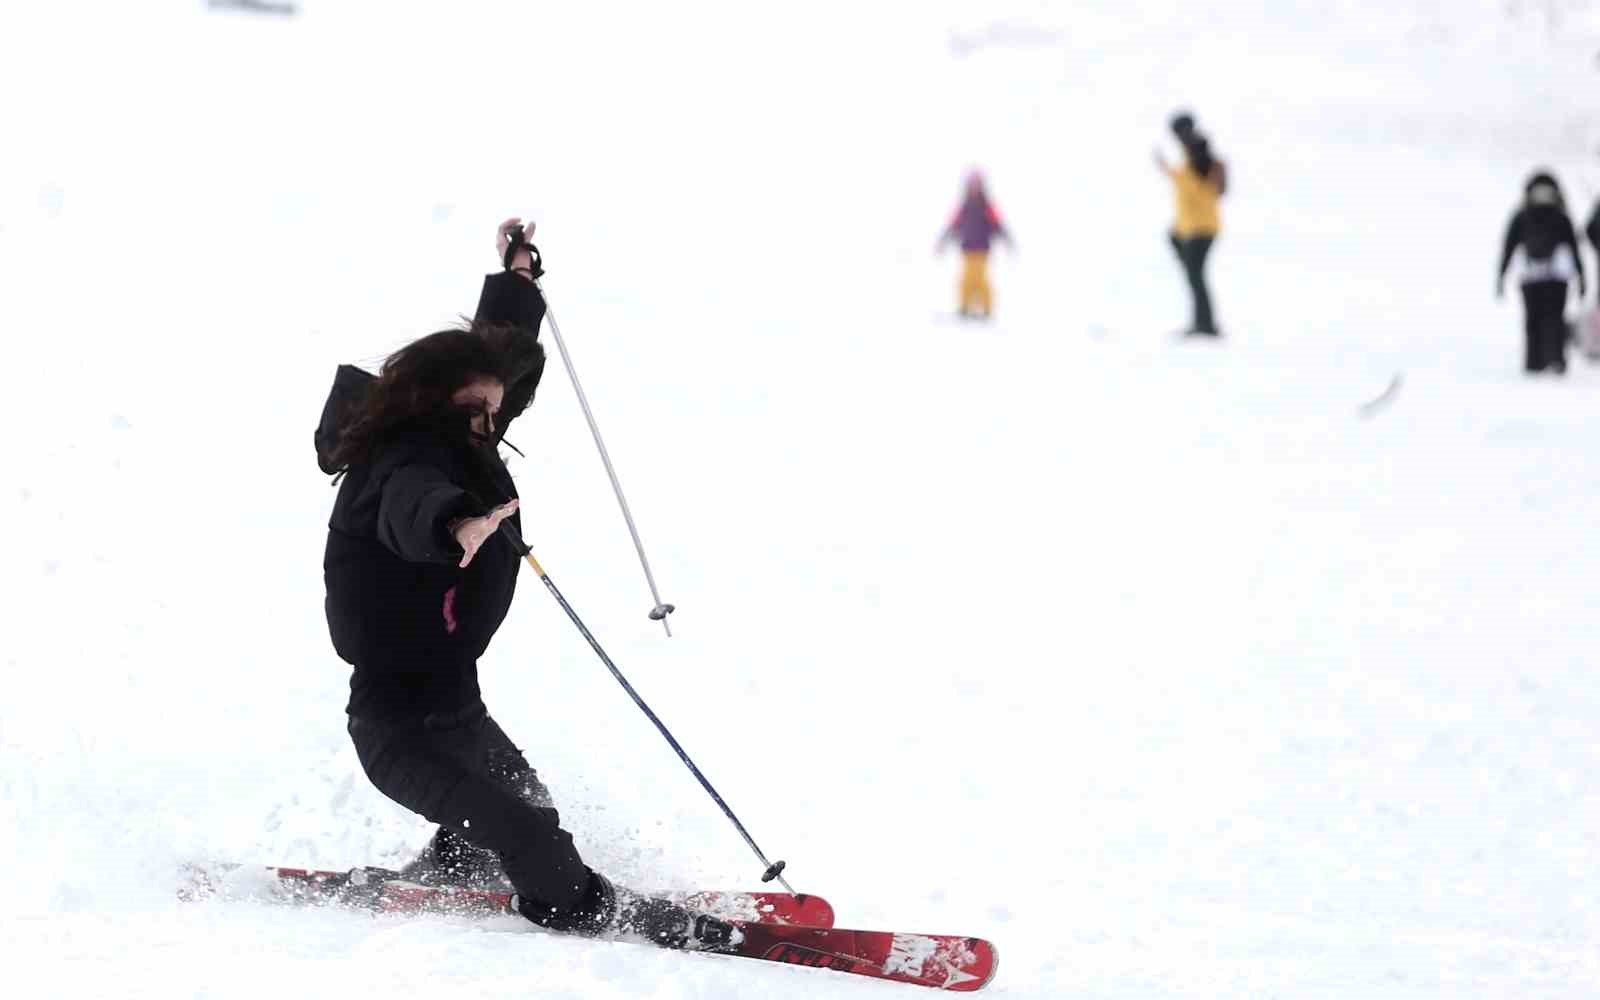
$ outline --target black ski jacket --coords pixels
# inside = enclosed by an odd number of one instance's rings
[[[1547,266],[1558,247],[1569,246],[1580,288],[1585,287],[1585,272],[1574,226],[1566,211],[1558,205],[1525,205],[1514,213],[1508,225],[1504,240],[1499,275],[1503,280],[1518,245],[1522,247],[1528,259],[1528,266],[1524,272],[1524,283],[1534,280],[1569,280],[1550,271]]]
[[[331,516],[324,559],[327,622],[337,655],[354,667],[347,711],[358,718],[397,721],[456,711],[480,700],[476,663],[507,614],[513,597],[520,560],[504,538],[489,538],[466,569],[457,566],[463,552],[445,528],[455,518],[480,515],[517,495],[511,476],[493,446],[473,446],[462,427],[417,423],[396,430],[366,459],[351,466],[343,477]],[[515,324],[536,338],[546,308],[534,284],[508,271],[486,278],[477,315],[478,321]],[[359,369],[341,368],[317,434],[319,461],[337,435],[340,404],[367,387]],[[543,369],[542,354],[533,372],[507,388],[496,422],[497,444],[505,429],[531,402]],[[521,530],[518,515],[509,520]]]

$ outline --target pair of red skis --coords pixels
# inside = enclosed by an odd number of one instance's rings
[[[671,895],[683,905],[735,923],[744,938],[728,955],[827,969],[908,984],[958,991],[978,991],[994,977],[998,958],[992,943],[976,937],[835,929],[833,908],[822,896],[768,892],[707,892]],[[426,886],[403,880],[396,871],[365,867],[339,872],[276,867],[260,869],[232,865],[192,866],[187,866],[178,895],[185,900],[249,897],[296,903],[348,905],[381,913],[417,913],[491,915],[510,913],[510,893],[458,887]]]

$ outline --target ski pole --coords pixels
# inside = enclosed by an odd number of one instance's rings
[[[776,881],[793,895],[794,890],[781,875],[787,865],[785,861],[770,862],[722,797],[714,788],[660,719],[636,692],[576,613],[537,560],[513,524],[508,519],[499,526],[520,556],[525,559],[610,672],[636,704],[656,727],[679,757],[732,823],[765,868],[762,882]]]
[[[666,617],[675,610],[675,606],[662,601],[635,524],[615,471],[557,323],[539,279],[543,275],[542,258],[536,247],[525,239],[523,227],[517,226],[510,230],[505,259],[507,267],[519,249],[525,249],[530,253],[533,282],[546,302],[545,319],[549,324],[564,365],[573,386],[637,552],[654,604],[648,617],[661,621],[668,637],[672,634]]]

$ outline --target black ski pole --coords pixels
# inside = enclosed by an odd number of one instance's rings
[[[512,523],[508,520],[501,522],[500,527],[519,555],[524,558],[621,686],[661,733],[679,757],[732,823],[765,868],[762,882],[776,881],[793,895],[795,891],[782,876],[786,861],[770,862],[722,797],[713,787],[659,718],[633,688],[582,621],[539,563]]]

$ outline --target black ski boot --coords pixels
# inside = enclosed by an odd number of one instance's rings
[[[731,923],[690,909],[668,900],[630,894],[633,898],[621,907],[618,923],[619,932],[633,935],[658,946],[676,950],[709,951],[730,951],[743,941],[743,933]]]
[[[517,895],[512,895],[512,907],[532,922],[551,930],[590,936],[614,936],[631,938],[669,949],[703,951],[730,951],[743,941],[743,933],[732,923],[689,909],[671,901],[642,895],[626,889],[618,890],[605,878],[591,870],[588,885],[582,898],[570,909],[561,912],[541,905]]]
[[[680,906],[675,902],[639,895],[633,906],[623,911],[618,930],[634,934],[656,945],[686,952],[730,952],[745,939],[740,930],[724,920]]]
[[[511,908],[532,922],[551,930],[588,936],[599,936],[615,930],[617,922],[617,894],[609,881],[591,869],[588,882],[580,899],[569,908],[563,910],[548,906],[518,894],[511,895]]]

